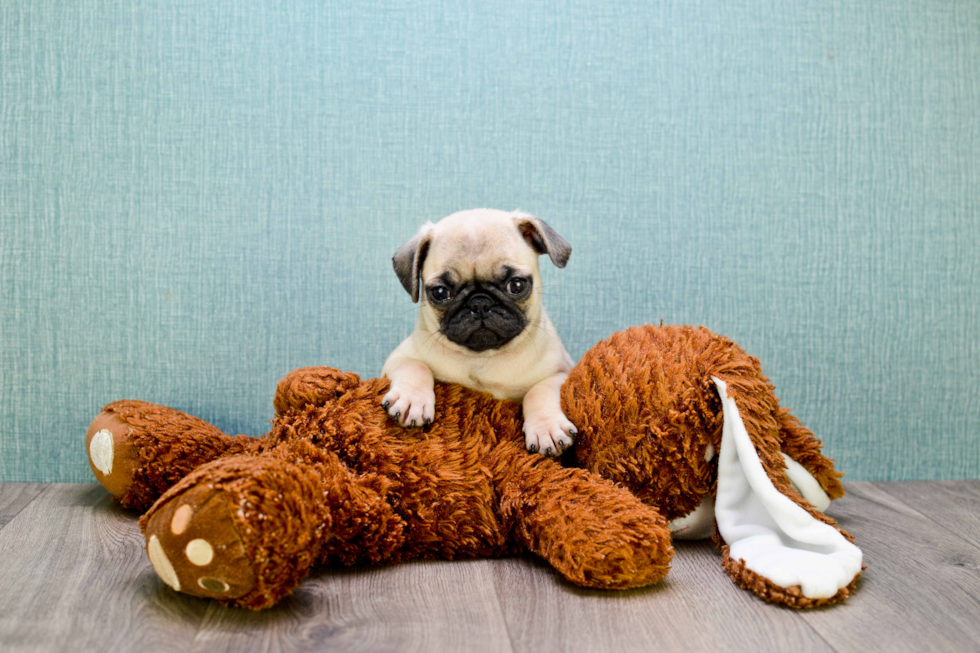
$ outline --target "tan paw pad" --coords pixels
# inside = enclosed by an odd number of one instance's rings
[[[113,413],[103,412],[98,415],[89,426],[86,435],[86,452],[92,470],[97,480],[114,496],[121,497],[128,491],[132,483],[135,470],[138,464],[138,452],[132,443],[131,428],[121,417]]]
[[[202,577],[198,581],[199,586],[206,591],[214,593],[223,593],[229,591],[229,585],[223,581],[218,579],[206,577]]]
[[[180,592],[181,586],[173,566],[167,556],[159,540],[156,536],[151,536],[148,543],[147,550],[152,565],[157,574],[164,582],[175,590]]]
[[[199,566],[207,566],[213,560],[214,554],[213,548],[205,539],[194,539],[188,543],[185,549],[185,554],[188,560],[193,564]]]
[[[174,535],[179,535],[185,532],[193,514],[193,508],[189,505],[186,504],[179,507],[174,513],[171,522],[171,530]]]
[[[151,561],[161,578],[169,585],[182,592],[197,596],[230,599],[238,598],[252,591],[257,581],[251,560],[247,554],[236,523],[237,503],[230,494],[213,489],[209,484],[203,483],[189,488],[151,510],[145,529]]]
[[[89,454],[92,466],[106,476],[110,475],[112,471],[114,448],[113,440],[111,432],[107,429],[101,429],[93,435],[89,444]]]

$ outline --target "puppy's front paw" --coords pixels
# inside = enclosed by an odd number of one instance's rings
[[[532,453],[541,453],[547,456],[558,456],[572,445],[577,434],[577,429],[560,410],[545,414],[537,415],[525,419],[524,428],[526,449]]]
[[[382,400],[382,405],[393,418],[403,427],[418,427],[430,424],[434,417],[435,394],[432,388],[420,388],[402,384],[392,383],[390,390]]]

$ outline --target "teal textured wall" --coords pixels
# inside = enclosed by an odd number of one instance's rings
[[[141,398],[188,410],[232,432],[264,433],[276,380],[299,365],[328,364],[374,376],[391,348],[411,329],[414,308],[390,269],[390,254],[424,220],[476,206],[526,209],[547,220],[575,246],[567,270],[546,269],[547,306],[574,357],[617,329],[644,322],[698,323],[731,337],[760,359],[783,399],[818,435],[850,479],[977,478],[980,468],[980,4],[972,0],[881,0],[796,3],[716,0],[564,2],[324,2],[9,0],[0,8],[0,480],[90,481],[81,437],[101,405],[118,398]]]

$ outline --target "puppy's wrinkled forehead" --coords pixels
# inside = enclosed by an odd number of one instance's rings
[[[433,226],[431,244],[422,271],[422,279],[426,281],[448,272],[458,281],[474,279],[489,280],[501,276],[504,267],[530,272],[537,268],[537,254],[520,234],[512,214],[502,211],[481,209],[456,213],[444,218]]]

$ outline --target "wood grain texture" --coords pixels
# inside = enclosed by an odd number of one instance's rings
[[[143,552],[143,542],[134,516],[113,504],[105,490],[96,485],[51,485],[0,532],[0,559],[5,561],[0,577],[0,649],[6,652],[35,651],[127,651],[152,642],[156,650],[186,651],[191,644],[209,604],[177,599],[173,592],[166,592],[149,565]]]
[[[970,510],[976,482],[917,484],[847,483],[848,496],[834,503],[829,512],[859,539],[869,567],[856,594],[843,605],[804,613],[766,604],[733,584],[720,568],[720,556],[709,542],[680,543],[668,580],[653,588],[613,593],[584,590],[566,583],[545,564],[533,558],[447,562],[420,562],[381,568],[320,570],[274,609],[254,613],[175,593],[158,580],[145,556],[135,514],[118,509],[99,485],[0,485],[0,516],[17,513],[0,532],[0,648],[4,651],[292,651],[571,651],[605,652],[723,650],[845,652],[871,651],[976,650],[980,643],[980,547],[969,541],[978,517]],[[898,497],[907,495],[930,510],[928,516]],[[964,538],[952,530],[962,523]]]
[[[511,651],[507,631],[493,585],[493,560],[472,561],[422,561],[384,568],[322,570],[309,579],[291,596],[270,611],[254,613],[212,604],[190,651],[213,652],[319,650],[358,651],[463,651],[484,652]]]
[[[44,490],[47,484],[43,483],[5,483],[0,485],[0,530],[8,523]]]
[[[980,479],[971,481],[937,481],[923,482],[877,483],[875,487],[893,496],[931,520],[943,526],[956,535],[980,547]]]
[[[842,526],[855,535],[864,552],[867,569],[857,592],[842,609],[828,609],[804,613],[800,616],[838,651],[883,651],[978,650],[980,642],[980,550],[872,483],[847,483],[848,495],[834,503],[829,513],[838,518]]]
[[[510,649],[493,582],[491,561],[423,562],[386,568],[323,571],[272,610],[257,613],[226,608],[216,603],[175,593],[158,580],[145,555],[135,515],[118,508],[99,485],[52,485],[0,533],[0,560],[5,560],[0,576],[0,651],[118,651],[143,650],[148,646],[177,651],[271,651],[294,650],[397,651],[506,651]]]
[[[679,543],[673,566],[667,579],[655,587],[614,593],[580,589],[562,581],[543,563],[524,559],[497,562],[496,580],[501,603],[517,651],[532,653],[555,651],[597,651],[678,652],[728,650],[765,651],[833,651],[793,611],[768,606],[733,584],[720,566],[720,556],[710,542]]]

